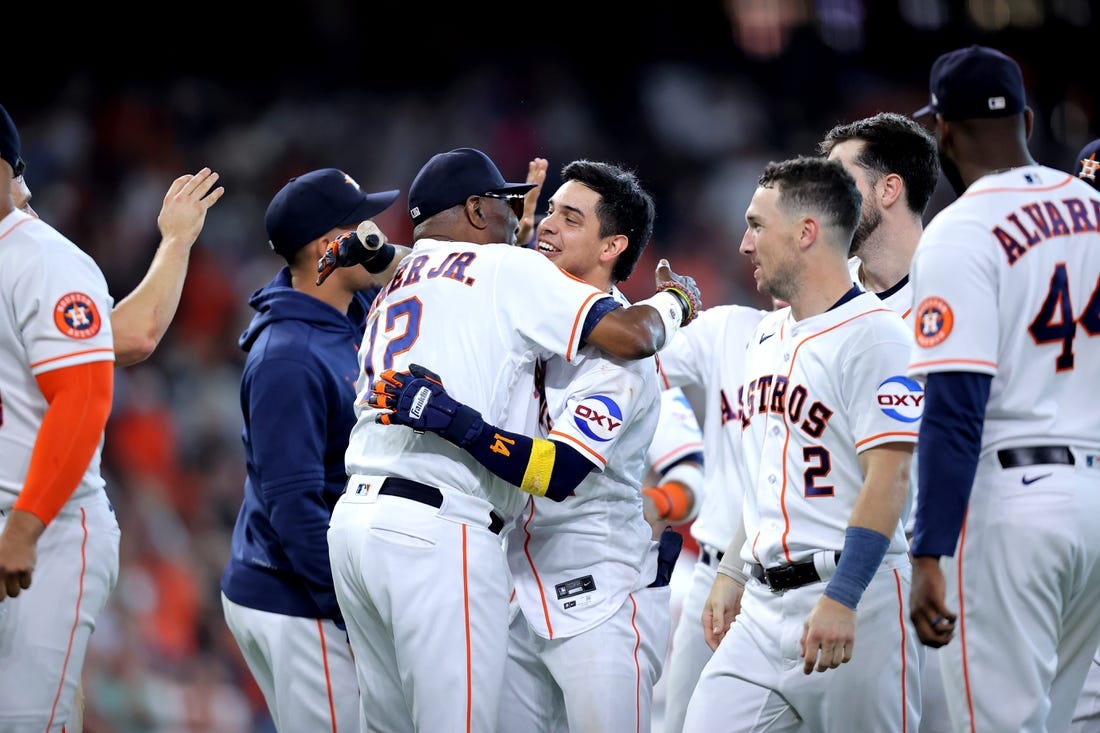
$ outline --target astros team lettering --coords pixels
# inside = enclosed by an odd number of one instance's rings
[[[810,437],[819,438],[823,433],[828,421],[835,411],[815,400],[806,411],[805,421],[801,419],[808,399],[808,389],[799,383],[790,388],[788,377],[784,375],[765,375],[749,382],[745,389],[738,392],[739,411],[743,429],[747,426],[754,415],[771,413],[778,414],[785,413],[789,422],[794,425],[802,421],[799,427]]]
[[[1053,201],[1034,202],[1021,207],[1019,211],[1008,215],[1004,226],[995,226],[992,232],[1003,248],[1008,264],[1012,265],[1032,247],[1047,239],[1070,234],[1100,230],[1100,200],[1090,199],[1086,201],[1076,198],[1068,198],[1057,202]],[[1018,240],[1017,236],[1021,236],[1023,241]]]

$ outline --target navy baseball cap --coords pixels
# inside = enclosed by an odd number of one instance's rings
[[[506,182],[496,165],[485,153],[473,148],[459,148],[434,156],[423,166],[412,181],[409,191],[409,213],[413,223],[417,224],[440,212],[465,202],[468,197],[486,194],[524,194],[534,188],[536,184]]]
[[[1100,137],[1087,144],[1076,156],[1072,170],[1074,175],[1088,183],[1095,188],[1100,189],[1100,162],[1097,158],[1100,153]]]
[[[13,177],[21,176],[25,166],[21,158],[21,150],[19,133],[13,121],[4,107],[0,104],[0,158],[9,163],[13,170]]]
[[[930,74],[931,102],[913,114],[913,118],[933,113],[942,115],[945,120],[1004,117],[1020,113],[1025,109],[1026,97],[1021,69],[1014,60],[1000,51],[979,45],[970,46],[940,55],[933,64]]]
[[[266,210],[265,223],[271,248],[277,253],[289,259],[302,247],[330,230],[345,227],[353,228],[361,222],[382,212],[396,200],[401,191],[393,190],[375,193],[363,193],[358,183],[347,174],[335,167],[317,170],[292,178],[275,195]]]

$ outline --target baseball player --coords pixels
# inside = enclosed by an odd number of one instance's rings
[[[641,491],[656,430],[661,422],[661,396],[655,359],[626,362],[601,357],[587,346],[582,363],[575,368],[560,358],[547,360],[538,380],[539,437],[554,442],[558,453],[575,452],[580,460],[560,463],[562,468],[587,464],[570,496],[557,503],[545,497],[530,497],[506,545],[518,612],[512,620],[499,726],[502,730],[549,731],[555,723],[546,711],[563,710],[567,729],[601,731],[649,730],[653,687],[660,675],[666,653],[669,630],[670,575],[683,539],[671,529],[656,543],[644,514]],[[580,160],[562,168],[562,181],[537,229],[537,250],[566,272],[624,300],[614,285],[628,278],[650,238],[655,214],[653,201],[633,174],[611,164]]]
[[[353,647],[367,730],[495,730],[506,657],[510,583],[499,533],[521,511],[528,493],[558,495],[562,487],[545,479],[556,462],[588,461],[555,451],[552,442],[537,439],[524,450],[496,437],[469,409],[448,415],[418,406],[416,416],[448,423],[428,425],[469,446],[479,457],[501,461],[523,491],[502,482],[468,452],[433,433],[378,424],[381,411],[367,403],[380,378],[408,370],[412,363],[433,364],[455,397],[503,430],[514,430],[527,422],[529,401],[514,398],[534,391],[534,360],[558,355],[575,363],[585,342],[627,360],[651,356],[696,310],[698,293],[691,279],[675,279],[664,260],[658,268],[659,280],[670,282],[648,300],[625,309],[599,289],[566,274],[537,252],[512,246],[529,184],[508,184],[486,154],[467,147],[434,156],[415,176],[409,191],[410,216],[414,224],[414,248],[372,306],[360,355],[356,421],[346,456],[348,487],[333,511],[328,538],[335,589]]]
[[[923,230],[922,218],[936,186],[939,173],[936,142],[928,131],[912,118],[894,113],[880,113],[870,117],[831,128],[819,145],[819,152],[842,163],[856,181],[863,200],[860,222],[853,236],[849,265],[853,280],[865,290],[875,294],[902,317],[911,329],[913,325],[913,299],[909,273],[910,264]],[[946,733],[950,727],[936,649],[922,647],[922,703],[920,733]],[[903,514],[907,535],[911,537],[916,490],[916,459],[911,464],[909,501]],[[914,457],[919,453],[919,445],[914,448]]]
[[[0,598],[0,729],[10,731],[62,731],[70,718],[89,639],[95,623],[117,581],[120,531],[100,474],[100,451],[113,393],[113,347],[109,315],[112,303],[104,277],[92,259],[48,224],[16,208],[11,181],[23,172],[18,132],[6,111],[0,106],[0,456]]]
[[[1082,395],[1092,393],[1100,365],[1100,265],[1097,191],[1072,175],[1036,164],[1026,146],[1032,121],[1018,64],[994,48],[971,46],[940,55],[930,70],[931,104],[915,114],[933,113],[942,167],[960,198],[934,217],[922,236],[910,270],[916,305],[916,338],[909,375],[926,383],[925,421],[920,430],[919,490],[913,542],[912,618],[922,642],[938,648],[950,714],[956,729],[1035,732],[1067,730],[1090,660],[1100,640],[1100,538],[1094,518],[1100,515],[1100,414],[1082,407]]]
[[[745,348],[755,327],[766,311],[738,305],[722,305],[705,309],[694,322],[681,329],[659,356],[663,386],[677,388],[691,384],[703,387],[705,403],[703,433],[706,467],[701,491],[696,494],[692,506],[699,508],[689,531],[699,546],[699,554],[693,568],[690,586],[682,601],[680,616],[673,634],[665,685],[664,730],[668,733],[680,733],[687,705],[702,669],[711,656],[700,622],[706,599],[714,582],[715,571],[734,533],[734,526],[739,516],[743,493],[741,475],[741,423],[734,418],[738,392],[743,386]],[[663,394],[668,395],[674,390],[667,388]]]
[[[399,196],[397,190],[366,194],[346,172],[327,167],[292,178],[271,200],[264,218],[272,249],[288,263],[248,300],[256,313],[239,342],[247,353],[240,385],[247,473],[242,504],[232,536],[232,550],[221,579],[222,603],[225,619],[267,703],[277,731],[359,731],[359,696],[354,664],[332,582],[326,536],[332,508],[345,488],[344,455],[355,416],[353,407],[357,358],[373,284],[387,281],[399,252],[390,244],[365,267],[341,267],[316,286],[317,262],[343,238],[358,236],[346,230],[382,212]],[[380,235],[376,227],[361,230]]]
[[[686,523],[695,518],[697,505],[694,498],[702,491],[704,459],[702,451],[702,434],[693,408],[681,388],[662,389],[657,428],[647,451],[649,476],[657,483],[642,490],[645,518],[652,526],[654,539],[658,539],[664,529],[672,524]],[[517,237],[517,245],[539,249],[534,235],[538,200],[548,167],[547,159],[536,157],[529,162],[527,183],[536,185],[526,194]]]
[[[190,251],[204,225],[206,213],[224,194],[224,187],[213,188],[220,175],[208,168],[204,168],[194,174],[185,174],[175,179],[165,195],[157,221],[162,238],[148,270],[140,283],[111,310],[110,317],[113,335],[116,366],[127,366],[141,362],[151,355],[165,334],[177,309],[186,275]],[[12,197],[15,208],[33,217],[39,216],[30,203],[33,196],[25,177],[26,162],[21,158],[19,174],[12,179]],[[79,733],[83,723],[83,689],[78,686],[66,733]]]
[[[703,617],[708,643],[718,648],[704,669],[687,708],[684,731],[746,731],[772,729],[905,731],[917,729],[920,712],[918,647],[904,621],[910,568],[901,515],[908,489],[909,460],[920,416],[919,387],[902,375],[912,340],[900,316],[850,281],[847,255],[860,213],[861,198],[854,180],[837,161],[802,158],[767,165],[746,213],[748,228],[740,248],[752,261],[759,290],[790,305],[763,316],[748,343],[743,386],[734,412],[742,423],[746,486],[741,528],[725,551]]]
[[[1070,730],[1071,733],[1093,733],[1100,728],[1100,647],[1089,666],[1083,689],[1077,701]],[[1100,191],[1100,161],[1097,157],[1100,152],[1100,139],[1096,139],[1087,144],[1075,157],[1072,170],[1075,175]]]

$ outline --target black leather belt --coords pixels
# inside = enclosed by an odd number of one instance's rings
[[[1038,446],[1003,449],[998,451],[997,456],[1001,466],[1005,469],[1047,464],[1075,465],[1075,461],[1072,451],[1066,446]]]
[[[407,479],[395,477],[387,477],[377,492],[381,495],[388,495],[400,497],[438,508],[442,507],[443,499],[442,492],[437,488]],[[491,510],[489,528],[494,534],[499,534],[504,526],[504,520],[496,512]]]
[[[812,558],[805,561],[766,569],[759,563],[752,565],[752,576],[769,587],[773,591],[781,591],[795,588],[821,580]],[[838,550],[835,554],[835,558],[838,562],[841,554]]]
[[[716,550],[712,553],[707,545],[700,543],[699,547],[700,549],[699,559],[706,565],[712,565],[712,561],[720,563],[724,556],[724,551]]]

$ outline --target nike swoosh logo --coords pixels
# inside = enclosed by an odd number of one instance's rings
[[[1024,475],[1021,479],[1022,484],[1026,486],[1048,477],[1052,475],[1052,473],[1046,473],[1033,477],[1029,478],[1028,476]]]
[[[762,343],[776,334],[773,332],[766,335],[762,335],[759,340],[759,343],[763,344]]]

